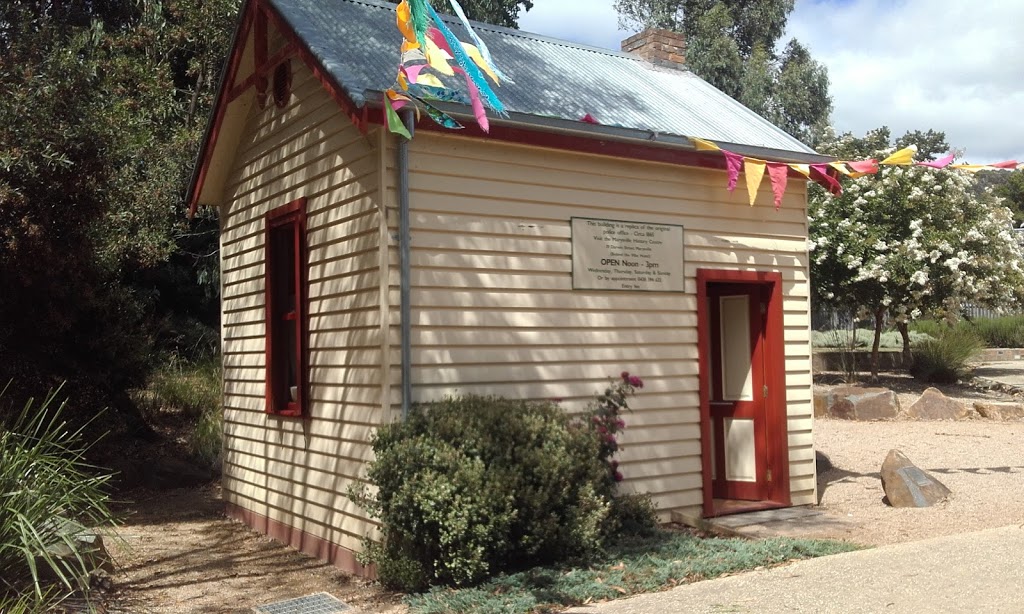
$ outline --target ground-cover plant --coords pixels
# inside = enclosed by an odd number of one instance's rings
[[[910,371],[915,378],[930,383],[954,383],[966,376],[969,371],[968,361],[983,348],[983,343],[974,330],[968,326],[948,326],[935,329],[935,335],[914,345],[912,349],[913,361]]]
[[[7,424],[0,424],[0,585],[0,612],[26,607],[31,611],[43,611],[51,601],[76,592],[88,594],[90,573],[95,565],[88,545],[78,540],[67,530],[68,524],[79,523],[88,527],[110,528],[114,523],[106,490],[110,476],[85,462],[84,456],[90,445],[83,437],[83,430],[70,427],[63,417],[64,404],[57,401],[56,393],[51,393],[38,405],[30,401]]]
[[[410,596],[407,601],[413,614],[510,614],[559,611],[565,607],[663,590],[677,585],[797,559],[810,558],[854,550],[856,546],[845,542],[785,539],[752,540],[702,537],[686,532],[660,530],[650,536],[627,538],[612,544],[600,558],[585,566],[555,566],[539,567],[513,574],[498,576],[476,587],[460,589],[436,588],[428,592]]]
[[[376,564],[379,577],[386,586],[410,591],[437,584],[471,585],[502,571],[515,570],[534,564],[592,557],[601,551],[610,533],[627,529],[638,531],[654,527],[653,506],[649,499],[631,498],[614,503],[615,484],[623,478],[612,456],[618,448],[615,434],[626,426],[621,413],[628,408],[627,397],[643,383],[626,372],[599,396],[589,412],[579,419],[571,417],[558,404],[469,395],[416,407],[407,421],[382,427],[373,438],[374,460],[368,468],[368,482],[375,490],[360,486],[350,491],[350,497],[381,522],[380,540],[367,539],[365,560]]]

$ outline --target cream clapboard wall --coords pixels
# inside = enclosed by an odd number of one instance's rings
[[[654,493],[661,510],[695,510],[701,503],[701,476],[697,352],[696,269],[778,270],[783,275],[786,372],[791,489],[794,505],[815,503],[807,250],[806,185],[792,180],[780,211],[774,211],[767,181],[754,208],[748,206],[744,189],[727,193],[725,172],[564,152],[421,132],[411,144],[412,326],[414,401],[427,401],[458,393],[498,394],[512,397],[561,399],[568,411],[578,411],[622,369],[641,376],[646,383],[626,419],[621,458],[627,489]],[[685,293],[572,291],[570,221],[573,216],[684,225]],[[392,310],[397,310],[397,277],[392,273]],[[389,222],[394,230],[397,214],[389,209]],[[397,329],[392,328],[392,345],[397,352]],[[393,387],[391,398],[397,403],[401,394]]]
[[[345,496],[348,486],[365,474],[365,464],[372,454],[368,441],[375,427],[387,419],[384,355],[387,286],[381,284],[382,232],[386,232],[378,207],[382,190],[380,131],[362,135],[299,60],[292,59],[294,95],[286,109],[277,109],[272,102],[262,112],[253,105],[224,194],[221,222],[225,414],[224,497],[229,502],[357,552],[361,538],[375,527]],[[307,196],[309,267],[310,420],[279,418],[265,414],[264,216],[270,209]]]

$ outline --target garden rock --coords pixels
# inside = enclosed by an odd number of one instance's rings
[[[843,386],[824,391],[821,397],[815,392],[815,416],[827,416],[840,419],[866,421],[892,419],[898,415],[900,408],[898,397],[890,390],[883,388],[866,388],[847,386]]]
[[[1024,405],[1017,403],[984,402],[979,401],[974,403],[975,410],[984,418],[995,420],[1015,420],[1024,418]]]
[[[57,518],[52,521],[55,526],[54,542],[45,548],[48,556],[74,564],[80,555],[87,569],[91,572],[99,570],[109,573],[114,571],[113,561],[105,546],[102,536],[92,532],[82,525],[72,520],[64,518]],[[43,570],[47,566],[39,562],[36,567]],[[74,545],[73,549],[68,542]]]
[[[889,505],[893,507],[929,507],[948,498],[952,493],[947,487],[928,473],[915,466],[901,451],[894,449],[889,452],[881,468],[881,481]]]
[[[967,417],[971,411],[963,403],[947,397],[938,389],[931,387],[926,390],[917,401],[908,408],[907,413],[910,418],[925,420],[959,420]]]

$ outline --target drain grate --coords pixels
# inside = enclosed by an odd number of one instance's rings
[[[252,610],[257,614],[333,614],[352,610],[349,606],[328,593],[318,593],[310,595],[278,602],[257,606]]]

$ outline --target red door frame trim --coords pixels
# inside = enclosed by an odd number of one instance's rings
[[[788,433],[786,395],[782,277],[779,272],[697,269],[698,348],[700,413],[703,505],[703,517],[714,516],[711,470],[711,429],[709,392],[705,383],[710,381],[710,335],[707,304],[707,287],[709,283],[726,282],[755,284],[770,288],[766,321],[764,356],[765,366],[765,380],[769,391],[766,403],[766,439],[768,443],[767,460],[773,474],[772,482],[768,486],[768,498],[764,507],[791,506],[789,478]]]

